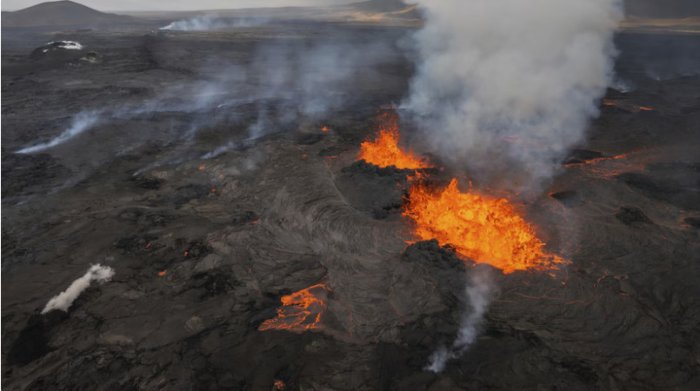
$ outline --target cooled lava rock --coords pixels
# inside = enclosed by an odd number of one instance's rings
[[[235,225],[242,225],[252,223],[258,220],[259,218],[258,214],[252,211],[244,211],[232,216],[231,223]]]
[[[580,195],[577,191],[569,190],[557,192],[549,194],[550,196],[562,204],[568,207],[573,207],[580,206],[583,202]]]
[[[155,190],[160,189],[164,182],[163,180],[151,176],[145,175],[139,175],[137,176],[133,176],[132,179],[133,182],[137,187],[150,190]]]
[[[606,156],[600,152],[583,149],[575,149],[571,151],[571,152],[569,157],[565,160],[564,164],[577,164],[584,163],[591,160],[601,158]]]
[[[300,145],[312,145],[317,143],[323,139],[323,135],[318,133],[300,133],[296,138],[296,143]]]
[[[18,336],[12,343],[9,350],[7,358],[10,363],[22,366],[42,357],[50,351],[48,344],[49,340],[49,334],[52,328],[68,317],[67,313],[59,310],[54,310],[44,314],[33,314],[28,320],[25,326],[20,332]]]
[[[179,207],[193,200],[198,199],[205,197],[211,193],[211,187],[206,185],[200,184],[189,184],[184,186],[179,187],[175,190],[174,194],[165,197],[165,201],[171,203],[175,204],[176,207]]]
[[[697,229],[700,229],[700,217],[688,217],[684,219],[684,222],[690,226]]]
[[[342,169],[341,174],[336,180],[336,184],[351,205],[359,210],[366,212],[378,219],[383,219],[400,212],[407,186],[407,176],[413,174],[414,170],[404,170],[393,167],[380,168],[362,160]]]
[[[696,188],[697,184],[700,179],[697,173],[692,173],[684,177],[682,181],[669,175],[662,173],[657,173],[653,175],[642,173],[630,172],[617,175],[617,179],[621,181],[631,188],[643,194],[648,197],[668,203],[684,209],[695,210],[700,210],[700,192]]]
[[[55,180],[68,176],[72,172],[57,160],[48,154],[17,154],[6,151],[2,151],[2,198],[30,194],[40,191],[37,187],[49,185]]]
[[[640,223],[653,224],[651,220],[646,216],[642,210],[636,207],[621,207],[615,215],[616,218],[622,222],[627,225],[632,225],[636,223]]]

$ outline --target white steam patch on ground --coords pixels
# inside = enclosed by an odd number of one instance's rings
[[[19,154],[29,154],[43,151],[64,143],[69,140],[75,137],[94,126],[99,120],[99,115],[92,112],[84,112],[79,114],[74,118],[70,127],[58,136],[48,142],[26,147],[15,152]]]
[[[535,190],[555,174],[558,165],[571,147],[583,141],[588,121],[598,114],[598,103],[612,79],[615,50],[612,41],[616,26],[622,15],[619,0],[498,0],[445,0],[439,1],[413,0],[425,14],[426,24],[415,36],[419,58],[417,74],[412,81],[410,94],[403,104],[417,124],[425,131],[432,146],[453,164],[468,167],[477,179],[496,181],[495,185],[512,190]]]
[[[458,334],[452,345],[448,347],[444,346],[439,347],[430,357],[425,369],[437,373],[442,372],[449,360],[460,357],[474,342],[478,335],[480,326],[487,309],[491,302],[494,292],[494,286],[491,278],[487,271],[480,271],[478,270],[471,275],[466,287],[466,297],[470,308],[463,315]]]
[[[90,286],[92,282],[104,283],[110,280],[114,274],[114,270],[110,267],[98,265],[92,265],[84,275],[76,280],[64,291],[50,299],[44,308],[41,313],[45,314],[53,310],[58,310],[67,311],[80,294]]]
[[[74,41],[53,41],[46,44],[46,45],[68,50],[81,50],[83,49],[83,45],[78,42]]]
[[[232,28],[241,28],[261,26],[269,22],[266,18],[257,17],[227,18],[216,15],[202,15],[193,18],[175,21],[165,26],[160,28],[160,30],[173,31],[207,31],[220,30]]]

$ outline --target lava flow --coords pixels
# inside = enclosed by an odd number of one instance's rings
[[[630,112],[635,113],[642,111],[646,112],[655,111],[655,108],[650,106],[642,106],[638,105],[628,102],[605,98],[602,102],[602,105],[606,107],[613,107],[618,108],[622,110]]]
[[[394,166],[399,169],[414,169],[429,168],[430,166],[428,162],[416,155],[411,151],[404,151],[399,146],[399,134],[398,119],[395,113],[386,113],[379,117],[381,125],[376,137],[373,141],[366,141],[361,143],[358,160],[364,160],[369,163],[381,167]]]
[[[533,226],[526,221],[509,201],[503,198],[494,198],[474,192],[461,192],[458,188],[457,180],[453,179],[447,187],[441,190],[434,191],[419,183],[412,186],[403,214],[416,222],[415,234],[423,240],[436,239],[442,245],[448,244],[454,247],[457,253],[480,263],[488,263],[508,273],[518,270],[532,269],[548,269],[563,261],[559,257],[546,253],[544,249],[545,243],[538,239]]]
[[[276,317],[265,321],[259,326],[259,331],[276,330],[286,330],[294,332],[300,332],[321,328],[321,318],[327,306],[326,299],[328,288],[325,283],[319,283],[281,298],[282,306],[278,308]]]

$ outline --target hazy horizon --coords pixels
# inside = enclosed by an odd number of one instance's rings
[[[352,3],[362,0],[232,0],[203,0],[194,2],[190,0],[152,0],[147,2],[136,0],[123,0],[119,1],[109,0],[73,0],[76,2],[101,11],[119,11],[123,12],[132,11],[190,11],[220,9],[257,8],[270,7],[299,6],[317,6]],[[29,7],[46,2],[34,0],[4,0],[1,5],[2,11],[14,11]]]

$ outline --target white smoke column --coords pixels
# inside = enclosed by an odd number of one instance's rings
[[[451,347],[440,347],[430,356],[428,365],[424,369],[437,373],[442,372],[447,362],[451,359],[460,357],[473,343],[478,335],[480,325],[493,296],[494,286],[490,276],[487,271],[476,270],[471,275],[466,287],[466,295],[470,308],[464,314],[460,324],[460,328],[457,336]]]
[[[97,113],[89,112],[84,112],[77,115],[73,120],[70,127],[58,136],[48,142],[24,148],[15,152],[19,154],[29,154],[43,151],[64,143],[94,126],[99,120],[99,116]]]
[[[597,102],[612,79],[613,60],[615,52],[612,40],[617,23],[622,14],[619,0],[414,0],[425,13],[425,26],[415,36],[419,58],[417,73],[412,81],[410,95],[402,105],[427,133],[434,147],[453,164],[466,165],[479,179],[503,181],[499,185],[512,190],[530,190],[551,177],[569,148],[582,141],[588,120],[598,114]]]
[[[114,276],[114,270],[110,267],[98,264],[96,265],[92,265],[84,275],[76,280],[64,291],[50,299],[41,313],[44,314],[54,310],[61,310],[66,312],[83,291],[89,287],[93,281],[101,283],[109,281]]]

